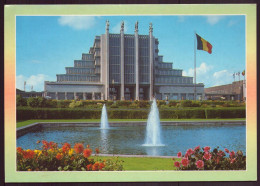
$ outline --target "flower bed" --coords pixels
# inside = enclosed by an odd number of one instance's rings
[[[58,144],[53,142],[48,142],[44,140],[42,142],[38,141],[37,143],[42,143],[42,150],[30,150],[32,149],[25,150],[20,147],[17,148],[17,171],[105,171],[112,171],[114,170],[119,171],[123,170],[122,161],[112,161],[111,159],[103,160],[98,160],[99,149],[97,147],[95,150],[96,154],[95,157],[91,157],[92,153],[92,149],[87,145],[85,149],[82,143],[76,143],[72,149],[70,143],[64,143],[62,148],[58,148]]]
[[[210,151],[211,147],[207,146],[201,149],[199,145],[193,149],[188,149],[184,155],[180,152],[177,153],[178,158],[181,158],[181,161],[175,161],[175,159],[172,159],[176,162],[174,162],[174,166],[177,167],[177,170],[245,170],[246,168],[246,156],[244,156],[242,151],[237,151],[237,154],[233,151],[229,151],[228,149],[225,149],[225,152],[216,148],[212,150],[214,151]]]

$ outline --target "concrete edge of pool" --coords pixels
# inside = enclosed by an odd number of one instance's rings
[[[31,131],[34,131],[43,127],[58,127],[56,126],[65,127],[96,127],[100,126],[100,122],[38,122],[26,126],[20,127],[16,129],[17,138]],[[171,126],[196,125],[245,125],[247,121],[243,120],[238,120],[234,121],[230,120],[224,120],[220,121],[160,121],[161,125],[166,126]],[[111,122],[108,124],[112,127],[137,126],[145,126],[147,122],[145,121],[134,121],[128,122],[130,121],[125,122],[122,121],[118,122]]]

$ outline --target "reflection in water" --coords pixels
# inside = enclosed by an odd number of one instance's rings
[[[100,150],[104,153],[108,153],[109,151],[108,146],[109,148],[108,133],[110,131],[106,130],[100,130],[100,135],[101,139]]]
[[[152,156],[159,156],[162,154],[160,153],[162,149],[161,148],[163,147],[155,146],[146,146],[145,151],[146,149],[146,154]]]

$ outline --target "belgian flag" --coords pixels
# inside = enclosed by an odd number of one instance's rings
[[[197,34],[196,33],[197,41],[197,48],[198,50],[202,50],[207,51],[210,55],[212,52],[212,45],[207,41]]]

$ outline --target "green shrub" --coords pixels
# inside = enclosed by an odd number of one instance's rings
[[[83,102],[81,101],[77,101],[73,100],[69,105],[69,108],[74,108],[83,107]]]
[[[138,106],[135,108],[149,108],[150,106],[150,102],[149,101],[141,100],[137,101],[137,99],[134,103]]]
[[[183,100],[180,102],[182,107],[192,107],[192,101],[190,100]]]
[[[17,120],[42,119],[100,119],[101,115],[101,109],[102,105],[97,105],[101,107],[98,109],[74,108],[41,108],[21,107],[17,107]],[[221,118],[245,118],[245,108],[181,108],[177,109],[160,109],[160,119],[182,119],[199,118],[203,119],[204,118],[208,119]],[[124,110],[120,109],[108,109],[108,115],[109,119],[147,119],[149,111],[149,109],[139,109],[135,108],[135,109]]]
[[[120,107],[123,106],[123,107],[127,107],[132,104],[132,101],[116,101],[116,105]]]
[[[20,95],[17,95],[16,100],[16,106],[27,106],[27,100]]]
[[[206,114],[206,118],[208,119],[215,118],[245,118],[246,116],[246,112],[245,108],[207,108],[205,114]]]
[[[68,108],[70,104],[72,101],[73,100],[58,100],[57,103],[57,107],[60,108]]]
[[[168,105],[170,106],[168,107],[176,107],[178,103],[178,101],[172,100],[170,100]]]
[[[32,108],[39,107],[46,107],[46,99],[42,97],[32,97],[27,99],[27,105],[30,107],[34,107]]]

